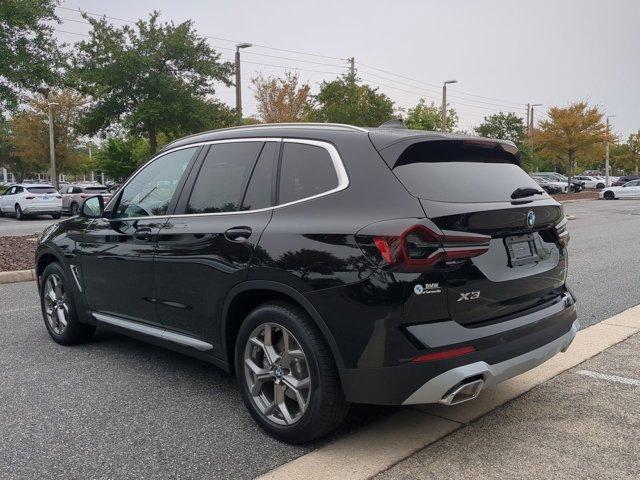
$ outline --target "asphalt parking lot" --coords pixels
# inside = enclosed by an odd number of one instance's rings
[[[13,236],[38,234],[44,230],[48,226],[62,220],[54,220],[47,216],[39,216],[19,221],[12,217],[6,216],[0,218],[0,236]]]
[[[282,444],[261,433],[245,410],[232,378],[215,367],[141,342],[102,331],[93,342],[71,348],[58,346],[48,339],[40,315],[34,282],[0,285],[0,326],[5,333],[0,338],[0,478],[252,478],[318,447],[322,442],[298,448]],[[566,213],[576,216],[570,223],[571,236],[569,284],[579,299],[579,318],[584,326],[594,324],[638,303],[640,295],[637,233],[640,229],[640,201],[599,202],[590,201],[565,204]],[[479,421],[479,437],[493,439],[480,447],[504,451],[517,431],[518,410],[513,410],[504,430],[489,419],[501,414],[502,408]],[[340,437],[396,410],[357,406],[336,436]],[[570,401],[585,409],[593,408],[577,383],[570,398],[557,399],[543,393],[533,399],[541,416],[548,405],[566,402],[557,414],[568,413]],[[553,389],[553,382],[586,382],[582,375],[575,378],[567,373],[541,387]],[[415,478],[412,469],[387,473],[394,478]],[[536,434],[552,434],[552,420],[562,423],[556,414]],[[630,376],[629,372],[589,365],[588,369]],[[637,410],[630,409],[628,421],[637,421]],[[449,469],[449,477],[464,477]],[[472,447],[454,445],[449,448],[467,449]],[[448,461],[443,449],[441,462]],[[513,403],[529,401],[526,396]],[[628,348],[638,350],[638,342]],[[27,225],[40,220],[21,222]]]

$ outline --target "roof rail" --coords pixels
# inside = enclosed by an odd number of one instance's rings
[[[265,128],[285,127],[312,128],[341,128],[353,131],[368,133],[370,131],[361,127],[345,124],[336,123],[306,122],[292,122],[288,123],[279,123],[257,124],[230,127],[202,132],[185,136],[171,142],[164,146],[162,150],[169,148],[175,143],[183,140],[201,135],[236,130],[245,130]]]
[[[284,123],[277,123],[255,124],[231,127],[220,129],[214,131],[224,131],[238,129],[242,129],[278,127],[298,127],[303,128],[308,127],[329,128],[336,127],[348,129],[361,132],[368,132],[368,130],[360,127],[346,124],[334,123],[312,122],[286,122]]]

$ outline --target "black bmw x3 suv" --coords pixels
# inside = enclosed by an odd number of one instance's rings
[[[456,404],[476,397],[481,389],[531,369],[568,347],[578,328],[573,296],[566,286],[568,224],[561,207],[520,168],[515,145],[505,141],[408,130],[394,124],[368,129],[332,124],[283,124],[232,128],[195,135],[173,142],[133,174],[105,206],[99,196],[86,199],[80,214],[48,228],[40,238],[36,256],[37,276],[46,328],[56,342],[66,345],[88,340],[97,325],[198,357],[236,374],[246,406],[259,425],[275,437],[288,442],[305,442],[325,434],[341,423],[350,403],[401,405],[429,403]]]

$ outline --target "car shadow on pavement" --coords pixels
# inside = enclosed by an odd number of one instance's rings
[[[85,345],[89,347],[97,347],[103,350],[114,350],[114,357],[125,356],[129,358],[135,358],[145,364],[150,362],[163,367],[166,371],[167,377],[173,381],[183,382],[187,389],[189,382],[199,383],[206,380],[216,390],[217,394],[233,399],[238,408],[242,407],[242,399],[234,375],[227,372],[216,366],[199,359],[111,331],[99,327],[91,342]],[[355,431],[371,423],[385,418],[394,413],[408,407],[352,404],[347,416],[343,422],[336,430],[326,437],[306,445],[312,449],[318,448],[339,438],[351,434]],[[252,422],[250,415],[246,412],[246,420]],[[270,437],[266,437],[276,443],[280,442]],[[179,378],[175,378],[175,374],[179,374]]]

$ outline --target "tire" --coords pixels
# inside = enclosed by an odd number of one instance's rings
[[[605,188],[605,185],[603,183],[599,183],[596,185],[596,189],[601,189]]]
[[[3,214],[1,207],[0,210],[0,217],[3,217],[4,216],[4,212]]]
[[[265,303],[253,310],[241,324],[235,343],[235,371],[245,405],[259,426],[270,435],[281,441],[294,444],[306,443],[327,434],[338,426],[347,414],[349,406],[344,397],[333,355],[313,321],[298,307],[285,302]],[[296,355],[282,355],[285,335],[289,337],[289,350]],[[271,331],[272,346],[265,349],[265,328]],[[276,396],[282,400],[283,408],[277,405]],[[296,390],[290,387],[295,383],[302,386]],[[276,361],[270,362],[268,358],[269,352]],[[263,380],[259,381],[256,372],[263,376]],[[254,368],[247,367],[246,358]]]
[[[73,285],[58,262],[53,262],[46,267],[41,278],[40,291],[41,307],[44,323],[51,338],[57,343],[64,345],[72,345],[85,342],[91,338],[96,327],[79,321],[72,291]],[[57,312],[62,311],[62,318]]]
[[[73,216],[78,216],[79,214],[79,207],[78,203],[75,202],[71,204],[70,209],[70,215]]]
[[[615,194],[611,191],[605,191],[603,197],[608,200],[612,200],[615,199]]]
[[[16,204],[15,207],[15,216],[16,220],[24,220],[25,218],[25,216],[19,204]]]

